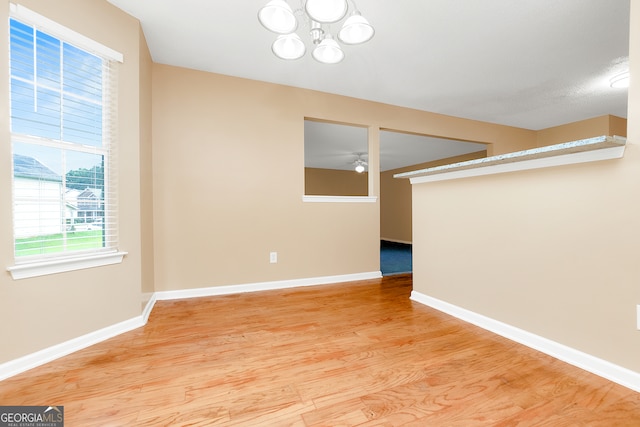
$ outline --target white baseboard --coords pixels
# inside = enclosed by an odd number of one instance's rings
[[[144,325],[146,323],[142,315],[135,318],[124,321],[67,341],[5,363],[0,364],[0,381],[39,366],[106,340]]]
[[[22,357],[0,364],[0,381],[62,357],[145,325],[157,300],[166,300],[261,291],[353,281],[373,279],[382,277],[381,271],[373,272],[290,280],[194,289],[158,292],[151,294],[145,307],[140,316],[118,323]]]
[[[148,299],[144,309],[141,315],[141,316],[143,320],[143,325],[145,325],[146,324],[155,304],[155,303],[157,299],[155,291],[154,293],[151,293]]]
[[[233,285],[199,288],[182,290],[162,291],[155,292],[156,300],[168,300],[190,298],[223,295],[270,290],[286,289],[288,288],[321,285],[344,282],[381,278],[382,275],[380,271],[371,272],[311,278],[276,281],[253,283],[249,284]]]
[[[619,384],[640,393],[640,373],[628,369],[532,333],[435,298],[420,293],[412,290],[411,300],[418,302],[482,328],[541,352]]]
[[[8,362],[0,364],[0,381],[75,352],[145,325],[156,301],[155,295],[152,294],[141,315],[133,318],[104,328],[30,354]]]

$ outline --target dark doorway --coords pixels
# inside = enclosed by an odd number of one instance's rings
[[[382,240],[380,248],[380,263],[381,271],[383,276],[412,272],[412,244],[399,243]]]

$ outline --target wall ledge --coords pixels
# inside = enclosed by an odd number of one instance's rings
[[[640,373],[628,369],[599,358],[524,330],[435,298],[413,290],[410,298],[414,301],[450,315],[506,338],[541,352],[635,391],[640,393]]]
[[[409,178],[411,184],[416,184],[486,175],[581,163],[621,158],[624,154],[626,139],[621,137],[600,136],[592,138],[499,155],[409,172],[395,174],[393,178]]]
[[[310,278],[256,283],[170,291],[159,291],[152,294],[141,314],[133,318],[78,337],[10,361],[0,364],[0,381],[19,374],[57,359],[145,325],[157,300],[167,300],[232,294],[268,290],[274,290],[306,286],[322,285],[342,282],[375,279],[383,277],[380,271]]]

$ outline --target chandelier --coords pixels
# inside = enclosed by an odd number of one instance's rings
[[[314,59],[322,63],[333,64],[341,62],[344,58],[345,54],[337,40],[345,44],[352,45],[364,43],[372,38],[374,34],[374,29],[360,13],[353,0],[349,0],[352,6],[350,13],[347,0],[299,0],[300,7],[294,10],[290,6],[285,0],[271,0],[258,11],[259,22],[267,29],[279,35],[272,45],[272,51],[277,57],[287,60],[294,60],[303,57],[307,49],[302,39],[296,32],[300,24],[307,29],[314,46],[311,53]],[[339,25],[344,19],[335,39],[330,32],[332,24]]]

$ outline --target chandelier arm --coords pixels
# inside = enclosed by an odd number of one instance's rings
[[[300,23],[306,25],[308,29],[309,28],[311,27],[311,23],[310,19],[304,10],[304,0],[300,0],[298,1],[299,7],[294,10],[294,14]]]

